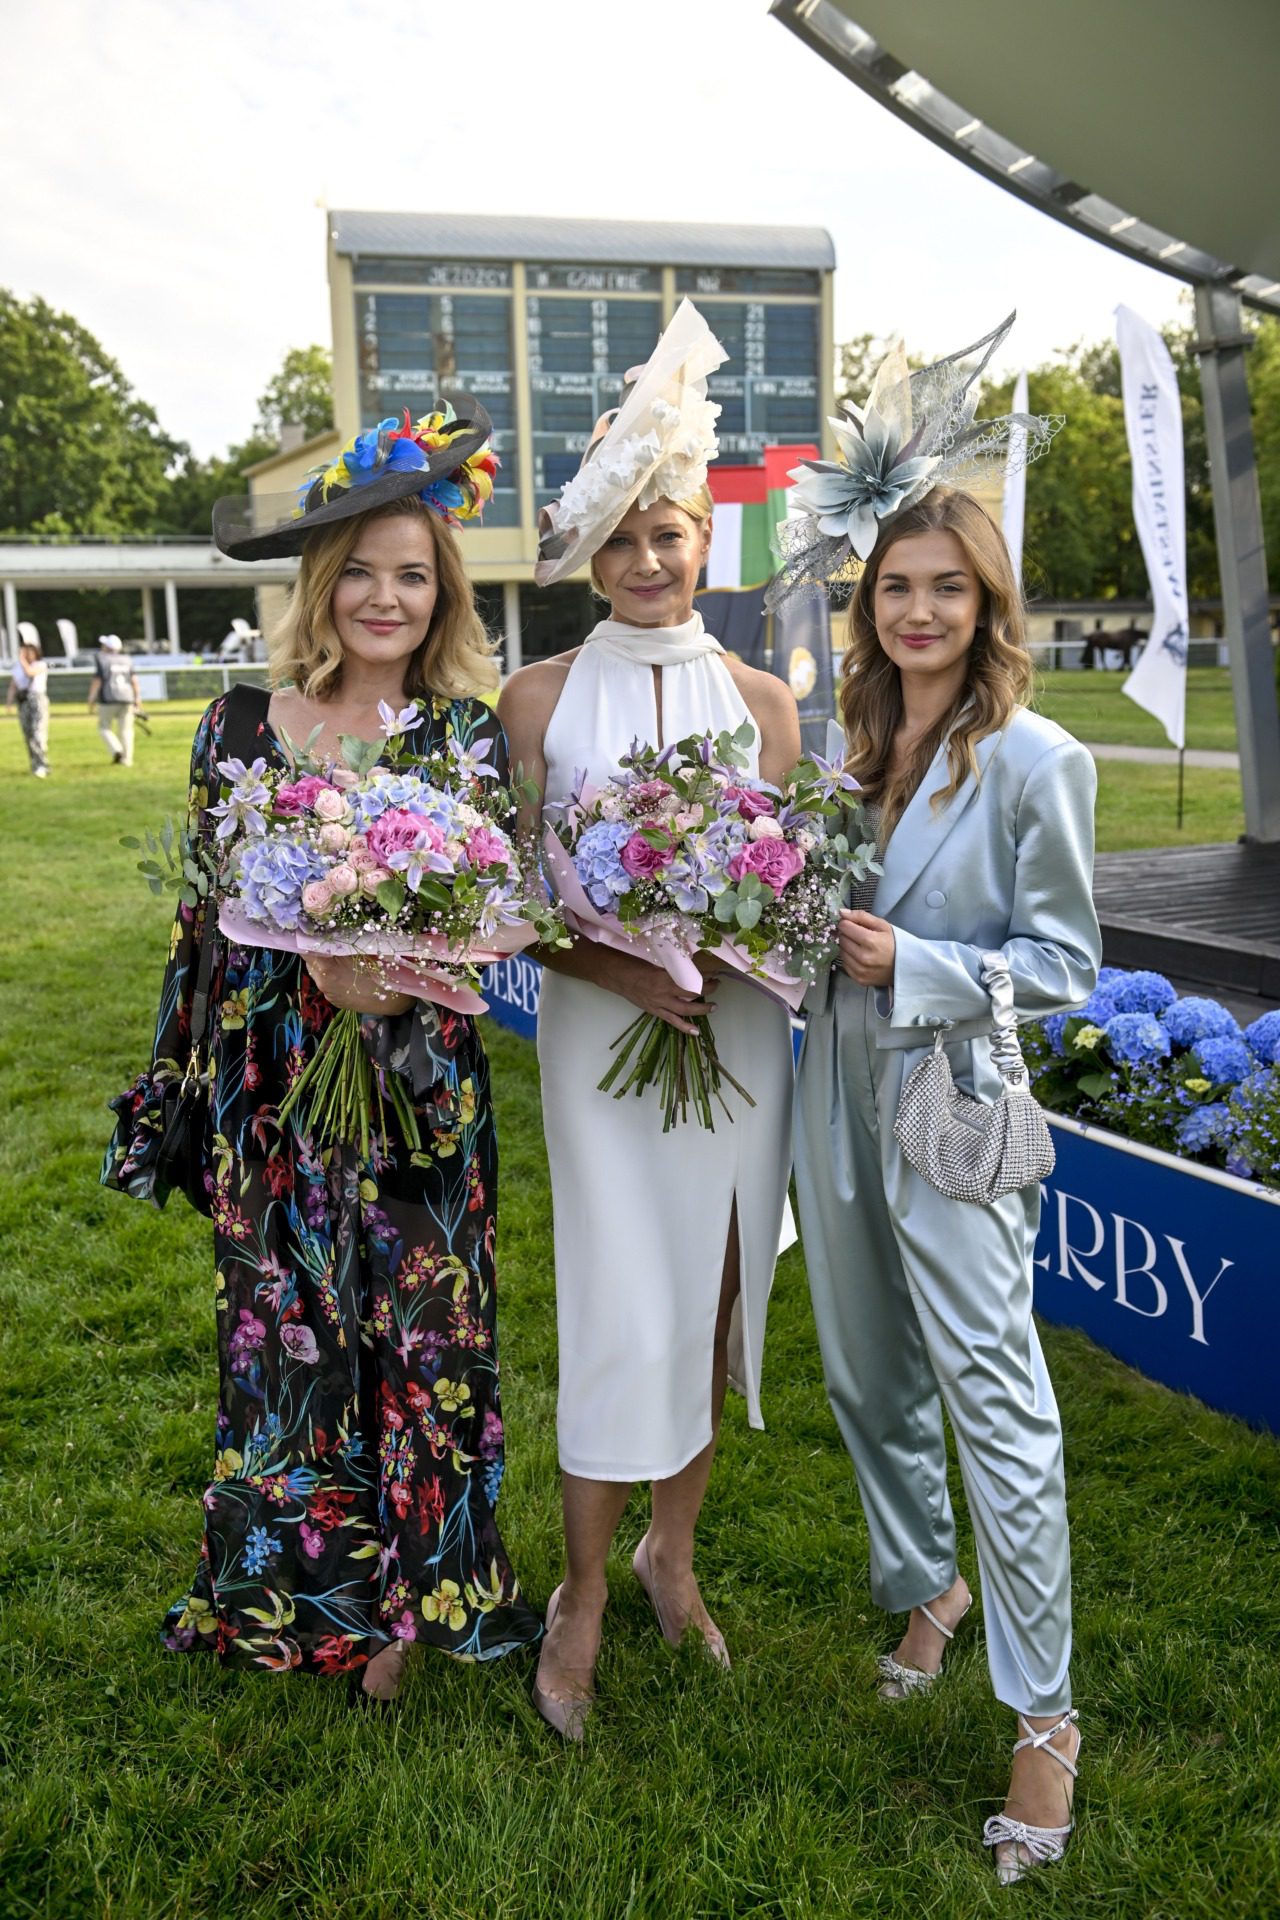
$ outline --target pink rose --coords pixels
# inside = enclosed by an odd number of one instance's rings
[[[349,837],[347,829],[336,823],[326,823],[320,828],[317,838],[319,847],[326,853],[340,853],[348,847]]]
[[[748,829],[748,838],[753,841],[769,838],[776,839],[784,839],[784,830],[776,818],[768,815],[762,815],[750,822]]]
[[[301,900],[304,911],[314,917],[324,917],[333,905],[333,892],[327,881],[319,880],[307,883],[302,889]]]
[[[327,883],[333,895],[343,898],[355,891],[360,883],[359,877],[353,867],[345,861],[335,866],[327,876]]]
[[[362,891],[369,896],[375,896],[379,886],[393,878],[391,871],[376,865],[363,869],[360,873],[360,886]]]
[[[330,777],[334,786],[343,791],[348,791],[358,785],[360,776],[348,767],[339,766],[332,769]]]
[[[783,840],[768,838],[751,842],[731,859],[728,870],[731,879],[738,883],[747,873],[753,873],[776,894],[780,894],[785,887],[805,866],[805,856],[799,849]]]
[[[326,786],[315,796],[312,806],[317,817],[323,821],[334,822],[343,819],[347,812],[347,803],[342,793],[332,786]]]
[[[734,803],[740,816],[749,822],[776,813],[776,803],[767,795],[757,791],[728,785],[724,790],[724,798]]]
[[[620,859],[624,870],[634,879],[642,880],[651,878],[673,862],[674,854],[670,846],[653,846],[641,833],[635,833],[621,849]]]
[[[316,775],[306,775],[291,783],[281,786],[276,795],[275,804],[277,811],[289,814],[297,814],[314,807],[317,798],[320,793],[334,790],[327,781]]]
[[[444,844],[444,836],[437,824],[405,808],[389,809],[368,828],[367,838],[368,847],[381,865],[388,865],[393,854],[417,851],[440,851]]]
[[[361,840],[353,839],[348,848],[348,861],[357,873],[363,874],[378,866],[377,856]]]
[[[695,803],[692,807],[677,811],[673,817],[673,827],[682,832],[695,828],[701,825],[705,816],[705,809],[701,803]]]
[[[505,866],[510,865],[510,853],[502,836],[490,828],[481,826],[473,829],[466,837],[465,850],[467,858],[472,867],[478,870],[495,864]]]

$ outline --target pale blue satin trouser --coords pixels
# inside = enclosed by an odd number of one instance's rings
[[[810,1017],[799,1074],[795,1112],[797,1185],[807,1264],[828,1394],[856,1473],[869,1531],[872,1598],[894,1613],[927,1603],[950,1587],[957,1573],[954,1521],[947,1489],[943,1405],[950,1417],[977,1548],[989,1665],[995,1694],[1015,1711],[1048,1716],[1070,1707],[1070,1565],[1060,1420],[1032,1316],[1032,1258],[1039,1213],[1038,1186],[985,1207],[946,1199],[907,1166],[892,1134],[900,1088],[921,1053],[875,1046],[880,1016],[872,993],[839,974],[825,1010]],[[956,1082],[990,1100],[1000,1085],[984,1039],[948,1049]]]

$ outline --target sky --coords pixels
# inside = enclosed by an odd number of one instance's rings
[[[378,0],[3,0],[5,103],[0,119],[0,284],[69,312],[96,335],[169,432],[205,458],[249,433],[259,395],[290,347],[329,341],[325,207],[818,225],[836,242],[836,337],[902,332],[911,352],[942,354],[969,343],[1016,307],[1020,316],[997,372],[1040,363],[1077,342],[1110,334],[1119,301],[1160,325],[1179,311],[1179,284],[1077,235],[981,179],[873,103],[768,15],[767,0],[431,0],[391,8]]]

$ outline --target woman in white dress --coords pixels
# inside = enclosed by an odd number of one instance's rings
[[[724,1642],[702,1603],[693,1569],[694,1531],[710,1474],[730,1364],[757,1428],[763,1324],[786,1205],[792,1077],[789,1019],[780,1004],[734,976],[710,972],[700,998],[639,957],[581,940],[568,952],[545,953],[538,1042],[554,1211],[559,1357],[558,1432],[567,1552],[564,1582],[552,1597],[534,1701],[564,1736],[579,1739],[590,1703],[607,1590],[606,1557],[634,1482],[652,1481],[652,1519],[632,1564],[672,1645],[692,1625],[715,1660],[729,1665]],[[716,446],[704,375],[725,357],[696,311],[685,302],[614,416],[603,421],[581,470],[553,511],[539,579],[555,579],[587,559],[610,612],[577,649],[512,675],[499,705],[515,765],[552,806],[568,797],[582,771],[595,784],[614,776],[634,740],[657,744],[754,722],[751,772],[780,782],[802,754],[796,705],[783,682],[731,659],[704,629],[692,598],[710,543],[712,501],[704,477]],[[709,1014],[726,1069],[753,1094],[754,1108],[726,1089],[733,1118],[710,1132],[690,1123],[663,1134],[655,1097],[616,1100],[596,1086],[635,1007],[688,1031],[695,1015]]]

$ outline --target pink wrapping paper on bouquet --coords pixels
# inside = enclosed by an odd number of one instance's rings
[[[408,946],[376,931],[314,935],[272,928],[250,918],[235,901],[223,901],[219,907],[219,926],[224,936],[240,945],[321,957],[365,957],[384,961],[381,978],[387,989],[427,1000],[461,1014],[478,1015],[488,1011],[488,1004],[476,991],[455,979],[453,969],[465,964],[483,967],[522,951],[537,940],[536,929],[526,920],[496,931],[486,946],[470,946],[460,953],[441,935],[414,935]]]
[[[569,927],[583,937],[635,956],[664,969],[678,986],[700,995],[705,980],[690,951],[670,928],[644,930],[625,925],[615,916],[601,914],[587,896],[571,857],[549,825],[544,833],[544,855]],[[799,1009],[807,989],[806,983],[769,964],[757,962],[735,942],[726,938],[714,949],[695,949],[709,952],[752,985],[783,1002],[793,1012]]]

